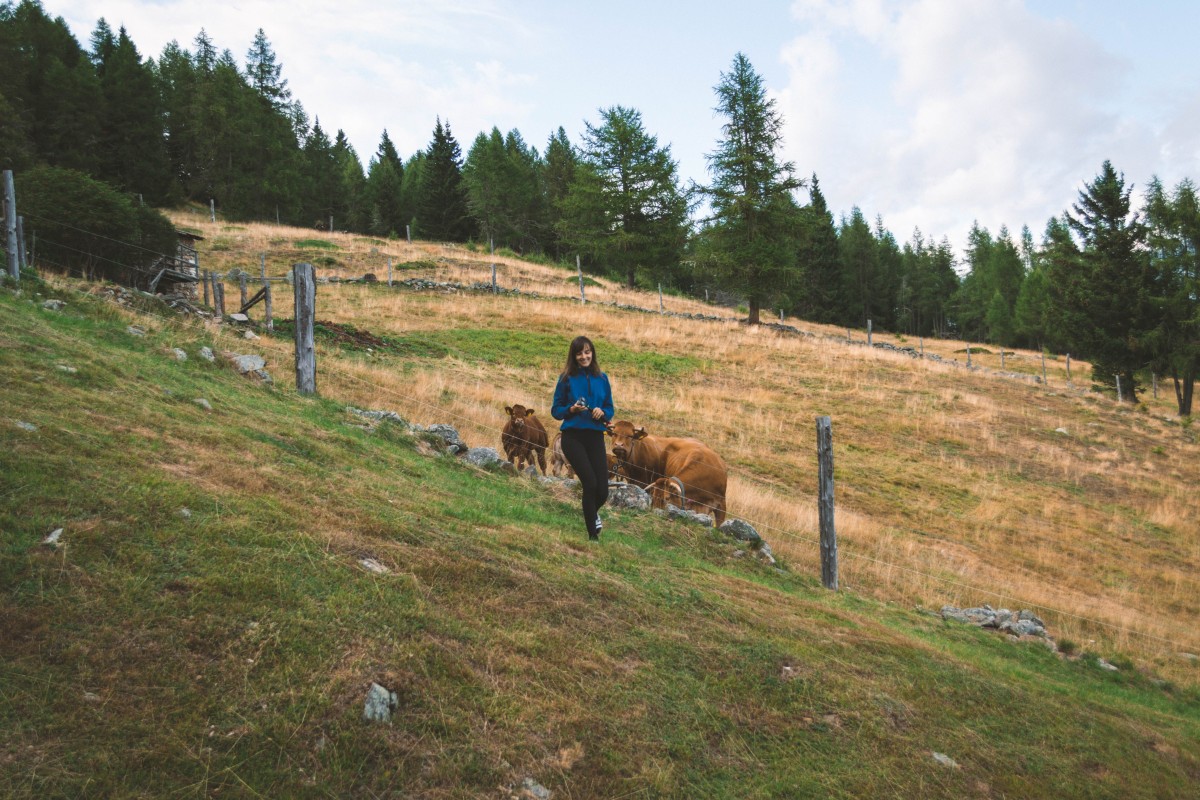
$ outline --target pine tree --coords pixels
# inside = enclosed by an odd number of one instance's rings
[[[462,177],[462,163],[460,146],[453,136],[448,122],[443,124],[438,117],[430,145],[426,150],[416,202],[416,217],[423,237],[442,241],[463,242],[470,236],[472,221],[467,204],[467,196]]]
[[[805,279],[794,311],[804,318],[818,322],[832,323],[844,316],[840,306],[841,294],[841,267],[839,258],[837,233],[833,219],[820,188],[818,178],[814,172],[809,183],[810,202],[801,210],[803,227],[798,260]]]
[[[1146,229],[1136,214],[1131,213],[1130,191],[1109,161],[1105,161],[1099,175],[1079,193],[1079,200],[1065,217],[1068,226],[1081,242],[1079,258],[1068,262],[1051,261],[1054,273],[1048,277],[1058,297],[1060,309],[1078,326],[1068,329],[1076,350],[1093,361],[1093,377],[1104,385],[1114,386],[1119,377],[1126,397],[1135,398],[1138,390],[1136,371],[1149,360],[1148,353],[1139,352],[1139,340],[1152,326],[1149,314],[1151,287],[1149,261],[1143,249]]]
[[[546,208],[545,229],[543,233],[548,251],[553,253],[557,259],[565,258],[566,246],[559,232],[561,226],[564,202],[568,194],[570,185],[574,182],[579,159],[576,150],[570,142],[563,127],[560,126],[549,138],[545,150],[543,177]]]
[[[1173,380],[1179,416],[1191,416],[1195,380],[1200,368],[1200,203],[1195,186],[1190,180],[1182,180],[1172,192],[1167,192],[1155,177],[1149,186],[1146,197],[1146,213],[1154,282],[1152,298],[1156,323],[1145,338],[1145,345],[1151,356],[1153,368],[1160,374],[1170,375]]]
[[[778,152],[782,144],[783,119],[767,96],[763,82],[743,53],[736,54],[730,72],[724,73],[715,89],[718,100],[717,110],[725,119],[716,150],[706,156],[713,183],[702,190],[711,202],[712,214],[703,238],[702,259],[721,288],[745,295],[749,304],[748,321],[757,325],[762,306],[796,293],[801,276],[797,266],[797,240],[800,220],[793,192],[804,184],[793,176],[794,165],[779,160]]]
[[[638,272],[645,271],[652,282],[673,282],[686,236],[687,203],[678,185],[677,166],[668,147],[659,147],[656,137],[645,131],[640,111],[616,105],[600,111],[601,125],[587,123],[581,153],[581,166],[563,204],[563,222],[559,229],[565,239],[613,274],[620,275],[631,288],[637,284]]]
[[[291,93],[286,79],[282,79],[282,64],[277,63],[277,58],[262,28],[258,28],[252,45],[247,53],[245,69],[249,85],[278,111],[285,111],[290,105]]]
[[[368,213],[368,230],[376,235],[391,236],[403,232],[406,222],[403,212],[403,164],[386,130],[384,129],[378,150],[369,165],[365,191],[365,200]]]
[[[875,299],[880,293],[877,285],[878,259],[876,244],[869,225],[858,206],[852,208],[849,218],[843,217],[839,230],[839,256],[843,281],[843,307],[845,316],[839,320],[842,324],[863,327],[872,316],[872,308],[876,303]]]

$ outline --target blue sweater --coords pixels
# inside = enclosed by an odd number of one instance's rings
[[[572,376],[560,376],[554,392],[551,414],[555,419],[562,420],[561,429],[566,430],[572,429],[605,431],[607,423],[613,420],[615,413],[610,385],[606,374],[602,373],[597,377],[582,371]],[[585,398],[589,410],[569,414],[569,410],[578,398]],[[598,407],[604,411],[604,417],[599,420],[592,419],[591,410]]]

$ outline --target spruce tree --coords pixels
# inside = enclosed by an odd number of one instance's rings
[[[715,110],[725,118],[716,150],[706,156],[713,182],[702,190],[711,203],[711,215],[700,252],[703,263],[721,288],[746,296],[749,305],[748,322],[757,324],[762,306],[796,293],[801,276],[797,266],[797,242],[800,220],[793,192],[804,184],[793,176],[793,164],[778,159],[782,141],[783,119],[767,96],[763,81],[743,53],[736,54],[730,71],[722,74],[715,91],[719,102]]]
[[[566,240],[607,270],[622,277],[631,288],[637,284],[638,273],[644,271],[651,282],[673,282],[686,236],[687,202],[678,184],[677,167],[668,147],[660,147],[656,138],[645,130],[639,110],[618,106],[600,110],[601,124],[587,123],[581,150],[581,165],[561,207],[564,212],[560,232]]]
[[[426,151],[416,201],[416,217],[423,237],[441,241],[462,242],[467,240],[471,232],[472,220],[468,209],[466,189],[463,182],[461,150],[451,131],[449,122],[443,124],[439,117],[436,122],[433,137]]]
[[[795,308],[796,313],[806,319],[824,323],[833,323],[844,315],[839,307],[841,298],[841,267],[839,258],[837,234],[833,219],[820,188],[818,178],[814,172],[809,183],[810,202],[802,209],[802,233],[798,257],[804,280]]]

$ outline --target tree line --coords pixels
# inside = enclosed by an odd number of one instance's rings
[[[713,290],[744,304],[753,324],[764,310],[780,310],[815,322],[885,329],[916,336],[953,336],[979,342],[1065,351],[1094,362],[1094,379],[1135,399],[1151,371],[1174,379],[1180,414],[1189,414],[1200,345],[1200,207],[1190,180],[1169,189],[1153,178],[1135,214],[1131,188],[1108,161],[1065,213],[1049,220],[1039,243],[1026,227],[1016,236],[974,225],[961,259],[947,238],[935,241],[917,230],[902,244],[885,226],[856,207],[834,219],[815,174],[800,178],[794,164],[781,159],[783,120],[751,63],[740,52],[714,88],[723,131],[707,157],[710,183],[684,186],[671,150],[647,130],[640,111],[619,105],[600,109],[574,142],[560,125],[538,149],[517,130],[479,132],[464,153],[447,120],[435,119],[428,146],[404,158],[384,130],[365,166],[342,130],[324,126],[294,98],[266,34],[259,28],[241,64],[202,30],[187,49],[172,41],[157,58],[143,58],[126,32],[99,20],[86,48],[35,0],[0,3],[0,161],[30,185],[58,185],[37,170],[64,170],[156,207],[212,201],[227,220],[266,220],[387,237],[407,235],[448,242],[487,242],[525,256],[572,262],[577,254],[586,270],[627,283],[700,295]]]

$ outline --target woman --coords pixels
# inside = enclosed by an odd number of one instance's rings
[[[583,490],[582,502],[583,516],[589,539],[598,540],[602,525],[598,511],[608,498],[608,473],[604,434],[615,413],[608,377],[600,369],[593,343],[586,336],[579,336],[571,342],[565,367],[556,384],[551,411],[553,418],[561,420],[562,446],[563,454],[574,470]]]

